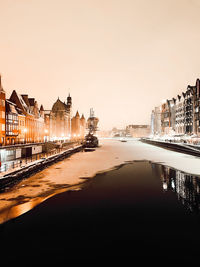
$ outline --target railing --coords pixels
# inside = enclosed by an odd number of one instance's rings
[[[75,147],[75,146],[80,144],[80,142],[75,142],[77,143],[69,144],[68,146],[61,148],[55,148],[48,152],[45,152],[38,154],[33,155],[29,157],[17,159],[12,161],[8,161],[4,163],[2,162],[0,169],[0,173],[5,173],[11,171],[9,170],[14,170],[14,169],[26,166],[26,165],[38,160],[42,159],[47,158],[53,155],[58,154],[71,148]]]

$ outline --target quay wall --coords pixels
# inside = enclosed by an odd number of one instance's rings
[[[183,153],[195,156],[200,157],[200,147],[197,147],[181,143],[177,143],[162,141],[155,140],[146,138],[141,138],[140,141],[145,143],[161,147],[167,149],[182,153]]]
[[[83,148],[82,144],[77,146],[69,149],[57,154],[51,156],[47,158],[43,158],[20,168],[9,173],[4,175],[5,176],[0,177],[0,191],[4,191],[6,187],[9,187],[15,184],[21,180],[30,176],[57,162],[62,160],[68,157],[77,152],[81,151]]]

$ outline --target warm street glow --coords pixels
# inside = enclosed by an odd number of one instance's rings
[[[95,263],[126,266],[126,262],[134,266],[176,265],[199,266],[200,220],[200,0],[0,0],[0,190],[0,234],[2,266],[23,261],[28,265],[52,265],[61,266],[79,263],[87,266]]]

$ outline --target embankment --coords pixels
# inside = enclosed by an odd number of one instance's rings
[[[171,150],[178,152],[187,154],[195,156],[200,157],[200,148],[196,148],[193,146],[186,144],[181,143],[177,143],[162,141],[155,140],[151,139],[144,138],[140,139],[141,142],[149,144]]]
[[[77,152],[81,151],[82,149],[82,145],[78,145],[78,146],[69,149],[57,154],[51,156],[47,158],[43,158],[39,160],[35,161],[20,168],[18,168],[9,173],[4,175],[5,176],[0,177],[0,191],[4,191],[6,187],[11,187],[9,186],[13,185],[22,179],[26,178],[38,172],[51,165],[68,157]]]

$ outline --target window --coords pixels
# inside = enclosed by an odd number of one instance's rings
[[[0,130],[5,131],[5,124],[2,124],[2,128],[1,126],[2,129]]]

